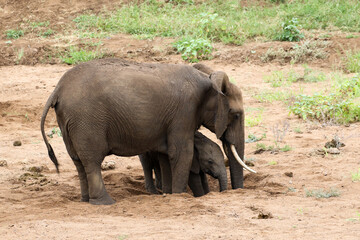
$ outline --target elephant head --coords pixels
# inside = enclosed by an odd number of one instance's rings
[[[232,189],[243,188],[243,168],[255,173],[255,171],[246,166],[242,159],[244,159],[245,138],[244,111],[242,93],[238,87],[230,82],[228,77],[225,72],[211,70],[210,68],[202,64],[196,64],[192,66],[210,77],[212,84],[203,103],[201,117],[202,124],[211,131],[215,133],[217,137],[222,141],[224,150],[229,160]]]
[[[222,152],[219,146],[199,132],[198,131],[195,133],[194,144],[194,159],[192,164],[191,171],[199,174],[200,170],[219,180],[219,186],[221,192],[227,189],[227,175],[226,168],[224,162],[224,157]]]

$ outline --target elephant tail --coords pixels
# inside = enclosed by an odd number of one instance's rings
[[[48,154],[51,160],[54,164],[58,174],[59,172],[59,164],[51,145],[49,143],[44,130],[44,126],[46,117],[50,107],[54,107],[57,101],[57,98],[55,92],[57,91],[54,91],[50,96],[48,100],[45,105],[41,119],[41,131],[43,138],[48,150]]]

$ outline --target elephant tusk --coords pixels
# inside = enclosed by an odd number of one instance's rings
[[[238,154],[234,145],[230,145],[231,149],[232,152],[237,161],[242,165],[242,167],[249,171],[253,173],[255,173],[257,172],[253,170],[246,165],[241,159]]]

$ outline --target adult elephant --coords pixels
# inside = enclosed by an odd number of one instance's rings
[[[108,194],[104,185],[101,173],[101,163],[105,156],[113,154],[120,156],[132,156],[151,151],[159,152],[168,155],[172,176],[172,193],[178,193],[185,192],[186,188],[194,150],[194,133],[199,126],[203,125],[213,131],[223,142],[226,154],[229,156],[233,188],[243,187],[243,169],[235,159],[238,150],[241,158],[244,154],[244,115],[241,91],[234,85],[230,83],[226,74],[222,72],[214,72],[209,75],[194,67],[185,65],[133,63],[117,59],[102,59],[81,64],[67,71],[61,79],[45,105],[41,121],[41,131],[48,150],[49,155],[58,170],[58,163],[53,150],[46,137],[44,130],[44,124],[46,116],[50,107],[54,107],[58,124],[62,133],[67,150],[77,169],[80,181],[82,201],[88,201],[93,204],[111,204],[115,202]]]

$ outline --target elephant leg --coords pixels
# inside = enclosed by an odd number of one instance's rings
[[[206,174],[202,171],[199,172],[199,173],[201,180],[202,185],[204,193],[205,194],[209,193],[210,192],[207,178]]]
[[[158,155],[159,165],[160,163],[161,175],[162,189],[163,193],[172,193],[172,174],[170,166],[168,157],[164,154],[159,153]]]
[[[150,153],[147,153],[139,155],[140,160],[143,168],[145,180],[145,187],[148,192],[154,194],[158,194],[158,192],[155,187],[153,180],[152,172],[153,168],[152,160],[150,155],[152,154]]]
[[[104,158],[104,156],[100,154],[96,151],[90,152],[92,151],[82,151],[78,153],[80,160],[84,167],[86,174],[88,186],[89,196],[89,203],[96,205],[110,205],[116,202],[109,196],[107,192],[102,178],[101,169],[101,164]]]
[[[179,193],[186,192],[187,184],[188,186],[189,175],[192,163],[193,158],[194,146],[194,133],[190,136],[184,136],[173,134],[168,140],[168,150],[169,160],[171,168],[172,178],[172,193]]]
[[[192,172],[190,172],[189,175],[189,179],[188,184],[193,193],[195,197],[199,197],[205,195],[202,183],[202,180],[199,174],[196,174]]]
[[[82,163],[77,159],[73,159],[73,161],[76,167],[78,172],[78,176],[80,181],[81,197],[81,201],[84,202],[89,202],[89,194],[88,183],[86,174],[85,169]]]
[[[153,162],[153,168],[155,175],[155,185],[157,189],[161,189],[162,191],[162,185],[161,170],[158,159],[157,161]]]

